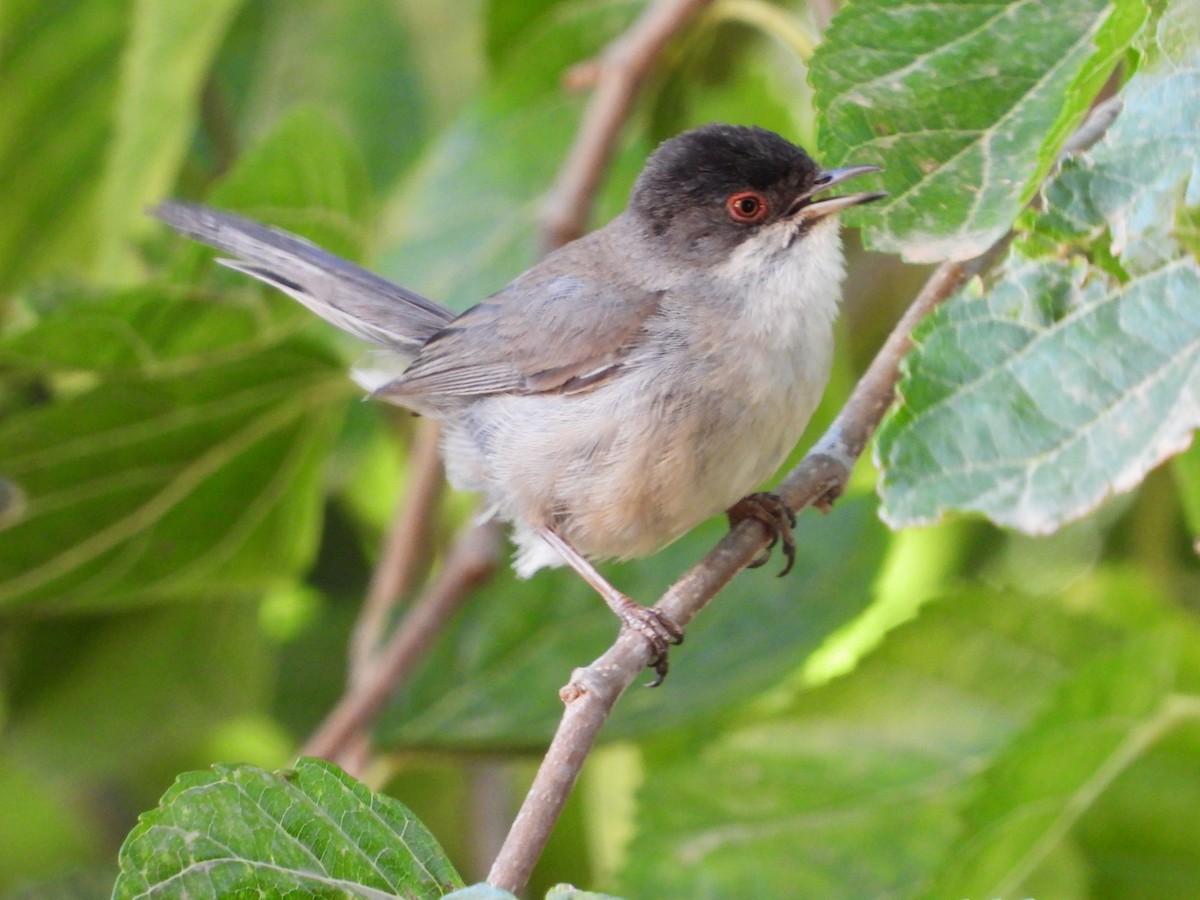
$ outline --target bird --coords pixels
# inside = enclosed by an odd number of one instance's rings
[[[682,642],[683,632],[665,613],[631,599],[602,576],[594,562],[649,556],[716,514],[760,519],[782,538],[791,568],[793,515],[774,494],[756,491],[797,444],[824,391],[832,363],[833,333],[845,270],[837,213],[886,196],[878,192],[825,195],[843,181],[881,170],[868,164],[823,170],[800,145],[755,126],[709,124],[667,139],[649,156],[622,212],[603,226],[545,256],[508,285],[460,314],[286,232],[237,215],[178,200],[164,201],[150,213],[183,235],[230,255],[217,261],[283,291],[335,326],[382,349],[388,363],[354,370],[354,377],[373,396],[441,422],[443,459],[451,485],[483,495],[486,516],[512,523],[516,573],[526,578],[542,567],[568,565],[596,590],[620,620],[649,643],[658,684],[666,674],[668,646]]]

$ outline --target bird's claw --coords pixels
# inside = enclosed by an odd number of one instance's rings
[[[655,679],[647,684],[648,687],[656,687],[662,683],[668,672],[668,651],[670,646],[682,644],[684,636],[683,630],[668,616],[657,608],[632,604],[623,611],[621,618],[624,625],[642,636],[649,644],[654,654],[650,666],[655,672]]]
[[[796,523],[796,515],[777,494],[766,492],[758,492],[744,497],[726,512],[731,528],[750,517],[765,525],[771,533],[770,543],[748,564],[748,568],[758,568],[768,561],[771,550],[780,543],[787,563],[779,574],[780,578],[792,570],[795,560],[795,542],[792,530]]]

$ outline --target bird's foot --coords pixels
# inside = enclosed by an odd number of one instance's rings
[[[649,644],[654,654],[649,666],[655,670],[655,679],[646,686],[655,688],[662,683],[668,672],[668,650],[671,645],[678,645],[683,642],[684,634],[682,629],[668,616],[657,608],[642,606],[626,596],[627,604],[621,604],[621,608],[616,611],[624,626],[641,635]]]
[[[771,551],[777,544],[781,544],[786,563],[779,576],[786,575],[793,567],[795,560],[795,542],[792,530],[796,523],[796,515],[777,494],[766,492],[758,492],[744,497],[726,511],[731,529],[746,519],[754,519],[764,524],[771,533],[771,540],[765,549],[748,564],[748,568],[758,568],[768,561]]]

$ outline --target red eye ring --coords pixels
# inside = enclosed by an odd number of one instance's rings
[[[733,221],[740,224],[755,224],[764,220],[768,213],[768,204],[764,195],[756,191],[742,191],[730,195],[726,201],[726,210]]]

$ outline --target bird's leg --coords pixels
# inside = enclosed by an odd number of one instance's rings
[[[795,513],[775,493],[759,492],[744,497],[727,510],[727,516],[731,529],[745,519],[752,518],[764,524],[771,533],[771,543],[746,567],[753,568],[761,566],[769,559],[770,553],[777,543],[782,542],[782,551],[786,558],[785,566],[779,575],[784,576],[792,569],[795,559],[795,542],[792,531],[796,523]]]
[[[590,586],[597,591],[624,625],[642,635],[649,643],[655,655],[652,665],[657,677],[652,686],[659,684],[666,676],[668,667],[667,658],[669,645],[683,643],[683,631],[664,613],[657,609],[641,605],[611,585],[588,560],[560,535],[548,528],[538,528],[537,531]]]

